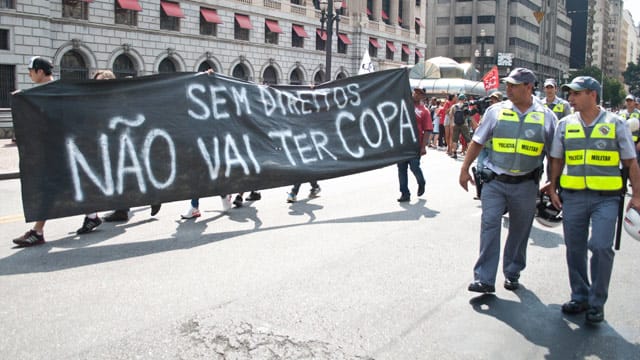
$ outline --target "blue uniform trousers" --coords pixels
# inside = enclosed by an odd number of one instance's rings
[[[612,248],[615,232],[620,195],[602,195],[596,191],[585,190],[583,191],[562,191],[563,207],[563,228],[566,247],[566,254],[571,290],[571,299],[581,302],[588,302],[591,306],[602,307],[608,298],[608,289],[613,266],[614,252]],[[588,250],[591,251],[590,269],[591,281],[589,281],[588,264]],[[591,238],[589,238],[589,227],[591,223]]]
[[[516,184],[511,184],[493,180],[483,185],[481,196],[482,208],[480,246],[480,255],[474,267],[474,280],[491,285],[495,284],[500,254],[502,216],[506,208],[509,214],[509,224],[508,233],[504,248],[503,259],[503,273],[505,277],[518,279],[522,270],[526,267],[526,249],[536,208],[536,199],[538,191],[538,184],[532,179]]]

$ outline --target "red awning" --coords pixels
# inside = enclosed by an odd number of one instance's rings
[[[308,38],[309,36],[304,29],[304,27],[300,25],[297,25],[293,24],[292,27],[294,31],[299,37]]]
[[[138,11],[142,11],[142,9],[138,1],[139,0],[118,0],[118,4],[119,4],[121,8],[129,10]]]
[[[341,6],[341,8],[345,8],[346,10],[347,6],[347,2],[343,0]]]
[[[386,43],[388,49],[392,52],[396,52],[396,48],[394,44],[392,43],[394,42],[388,41]]]
[[[410,53],[409,46],[406,44],[402,44],[402,49],[405,54],[409,55]]]
[[[338,36],[343,43],[347,45],[353,44],[352,43],[351,41],[346,34],[339,33]]]
[[[422,58],[423,56],[423,55],[418,48],[417,50],[416,48],[415,52],[418,57]]]
[[[222,22],[216,10],[211,9],[201,8],[200,11],[204,19],[209,23],[222,24]]]
[[[184,15],[180,7],[179,3],[175,3],[171,2],[161,1],[160,3],[163,10],[167,16],[172,17],[177,17],[182,18],[185,16]]]
[[[284,32],[282,30],[278,24],[278,22],[274,20],[265,20],[265,23],[267,27],[271,32],[276,33],[280,33]]]
[[[322,39],[320,40],[326,41],[327,37],[326,31],[325,31],[318,29],[316,31],[317,35]]]
[[[372,13],[370,9],[368,7],[366,10],[367,15],[370,16],[372,15]]]
[[[252,27],[250,19],[248,15],[235,14],[235,19],[238,23],[241,28],[246,29],[252,29]]]
[[[380,48],[381,47],[378,42],[377,39],[373,38],[369,38],[369,41],[371,45],[377,48]]]
[[[381,10],[381,15],[383,20],[388,20],[389,18],[387,14],[384,10]]]
[[[419,26],[424,28],[425,27],[420,18],[416,17],[415,20],[415,21]]]

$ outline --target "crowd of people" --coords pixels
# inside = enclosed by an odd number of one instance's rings
[[[640,168],[637,160],[640,149],[640,100],[629,94],[625,100],[626,108],[617,115],[598,106],[603,88],[593,77],[579,76],[560,88],[569,93],[567,101],[560,98],[555,80],[549,78],[543,82],[544,97],[537,98],[533,91],[538,79],[530,69],[517,68],[501,81],[506,85],[506,100],[498,90],[478,101],[464,94],[450,95],[445,99],[434,97],[429,99],[423,89],[414,88],[412,94],[420,145],[420,154],[397,164],[400,195],[398,202],[410,201],[408,170],[412,172],[417,183],[417,196],[424,195],[426,182],[419,163],[429,148],[444,151],[452,158],[464,157],[459,174],[459,184],[466,191],[469,183],[477,185],[477,195],[482,207],[479,255],[473,269],[473,280],[468,287],[470,292],[494,293],[500,259],[502,218],[505,213],[509,216],[507,235],[502,254],[503,287],[513,292],[520,288],[520,279],[527,262],[527,245],[536,211],[536,200],[542,192],[547,194],[554,207],[562,210],[562,221],[570,288],[570,299],[560,307],[567,314],[586,313],[587,322],[598,323],[604,320],[604,306],[607,299],[614,258],[613,243],[616,223],[620,220],[618,210],[624,201],[626,179],[620,169],[628,176],[633,192],[627,208],[640,209]],[[77,234],[90,233],[104,221],[128,221],[129,208],[121,208],[114,211],[101,220],[97,213],[87,213]],[[29,64],[29,76],[36,85],[53,81],[51,62],[41,57],[34,57]],[[44,243],[44,219],[13,242],[22,248]],[[221,196],[223,211],[242,206],[244,194]],[[182,219],[192,219],[200,216],[199,199],[194,197]],[[286,199],[289,204],[296,201],[301,184],[294,184]],[[95,80],[116,78],[110,70],[96,72]],[[320,191],[319,183],[311,180],[309,198],[317,197]],[[259,191],[251,191],[246,200],[257,201],[261,199]],[[151,216],[157,214],[162,204],[151,204]],[[547,173],[546,181],[542,181],[542,173]],[[475,162],[474,175],[469,172]],[[544,168],[545,157],[549,167]]]

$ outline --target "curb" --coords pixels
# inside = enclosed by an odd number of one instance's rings
[[[0,173],[0,180],[4,180],[15,179],[20,178],[20,173],[18,172],[12,172],[8,173]]]

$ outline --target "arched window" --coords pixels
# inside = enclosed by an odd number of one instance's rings
[[[161,73],[174,73],[177,71],[175,63],[169,58],[164,58],[160,63],[158,67],[158,72]]]
[[[344,72],[340,72],[337,76],[336,78],[337,80],[342,79],[348,78],[347,77],[347,76]]]
[[[249,80],[249,75],[244,65],[240,64],[237,64],[234,68],[232,72],[232,76],[235,78],[241,79],[247,81]]]
[[[320,84],[324,82],[324,76],[325,78],[324,71],[319,71],[315,74],[314,79],[314,84]]]
[[[266,84],[270,85],[274,85],[278,84],[278,78],[276,69],[272,66],[268,66],[264,71],[263,76],[263,83]]]
[[[299,85],[303,84],[304,76],[301,70],[297,68],[292,71],[290,75],[289,82],[292,85]]]
[[[64,54],[61,60],[60,67],[60,79],[88,79],[88,69],[85,63],[84,59],[81,54],[74,50],[71,50]]]
[[[215,72],[218,72],[218,70],[215,65],[215,64],[209,61],[205,61],[201,63],[198,68],[198,72],[203,72],[209,70],[207,69],[211,69]]]
[[[129,56],[125,54],[120,54],[115,60],[113,66],[113,71],[117,78],[134,77],[138,75],[133,62]]]

